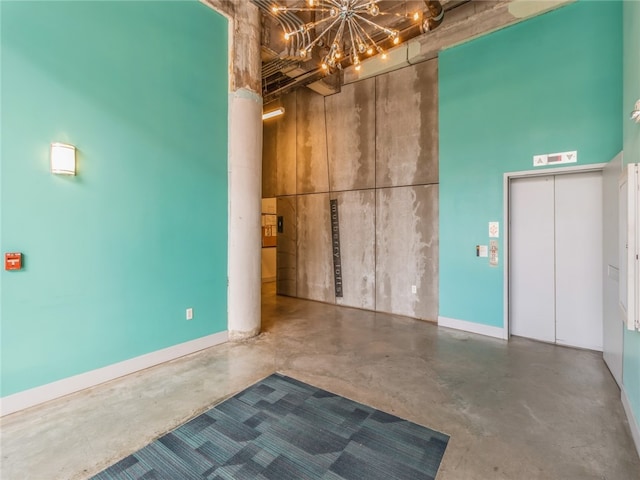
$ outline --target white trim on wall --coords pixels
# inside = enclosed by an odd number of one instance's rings
[[[628,395],[623,385],[621,388],[621,399],[628,421],[634,443],[639,456],[640,456],[640,425],[633,412]]]
[[[67,378],[0,398],[0,416],[5,416],[36,405],[77,392],[126,375],[179,358],[186,355],[226,342],[228,338],[228,331],[223,331],[146,354],[101,368]]]
[[[439,316],[438,319],[438,327],[446,327],[459,330],[506,340],[508,337],[506,330],[502,328],[461,320]]]

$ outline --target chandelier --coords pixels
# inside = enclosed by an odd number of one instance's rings
[[[343,63],[350,63],[359,71],[362,59],[378,54],[384,59],[388,56],[384,47],[397,45],[401,42],[400,31],[384,25],[383,20],[386,16],[404,17],[420,25],[421,32],[428,31],[440,24],[445,13],[439,1],[425,0],[426,12],[418,11],[402,14],[385,12],[379,7],[380,0],[306,0],[305,6],[290,6],[272,5],[272,13],[276,16],[290,15],[288,12],[310,12],[311,21],[287,28],[283,22],[285,41],[295,40],[297,56],[303,59],[311,58],[313,47],[325,47],[322,54],[321,68],[327,72],[342,68]]]

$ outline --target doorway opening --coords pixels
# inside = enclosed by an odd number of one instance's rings
[[[277,237],[277,225],[276,202],[276,198],[262,198],[262,204],[261,221],[262,225],[261,258],[261,279],[262,283],[275,283],[277,274],[277,261],[276,257]]]

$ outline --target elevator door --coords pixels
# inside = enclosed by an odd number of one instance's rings
[[[512,334],[560,344],[602,351],[602,172],[581,173],[522,178],[511,180],[509,205],[510,219],[510,264],[509,278],[510,330]]]

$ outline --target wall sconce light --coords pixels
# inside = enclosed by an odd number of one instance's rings
[[[633,111],[631,112],[630,119],[636,123],[640,123],[640,98],[636,103]]]
[[[265,120],[279,116],[284,114],[286,112],[285,111],[284,107],[279,107],[275,109],[268,112],[263,113],[262,118],[264,120]]]
[[[51,144],[50,155],[50,163],[51,173],[57,174],[76,175],[76,147],[72,145],[55,142]]]

